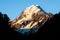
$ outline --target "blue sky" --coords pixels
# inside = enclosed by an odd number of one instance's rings
[[[54,14],[59,12],[60,10],[60,0],[0,0],[0,12],[5,13],[11,18],[9,19],[14,19],[27,7],[33,4],[38,4],[36,5],[42,6],[40,7],[48,13],[50,12]]]

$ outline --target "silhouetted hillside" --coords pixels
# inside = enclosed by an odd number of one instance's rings
[[[0,11],[0,38],[3,39],[1,38],[5,39],[3,38],[8,39],[14,39],[18,40],[19,39],[24,40],[22,39],[26,40],[24,39],[28,40],[26,39],[31,40],[37,40],[41,38],[45,38],[43,37],[47,38],[51,38],[55,37],[55,38],[59,36],[60,36],[59,33],[60,35],[59,31],[60,33],[60,11],[59,13],[54,15],[54,17],[49,20],[40,28],[36,34],[24,35],[17,33],[19,32],[13,31],[15,30],[10,28],[9,20],[10,20],[8,16],[6,14],[2,14]]]
[[[0,11],[0,39],[3,39],[1,40],[6,39],[13,39],[18,38],[20,34],[14,31],[15,30],[10,28],[9,20],[10,20],[8,16],[6,15],[8,14],[2,14]]]
[[[39,29],[37,33],[39,34],[37,35],[39,35],[49,38],[47,37],[51,38],[55,37],[55,38],[60,36],[60,11],[59,13],[54,15],[54,17],[49,20]]]

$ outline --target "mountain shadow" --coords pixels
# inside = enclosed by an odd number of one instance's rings
[[[57,14],[56,14],[49,20],[40,28],[39,29],[36,34],[24,35],[21,34],[13,30],[15,29],[11,28],[10,29],[10,25],[9,22],[10,24],[9,20],[10,20],[8,16],[6,15],[8,14],[2,14],[0,11],[0,39],[13,39],[20,40],[18,39],[23,40],[40,40],[42,38],[53,38],[54,37],[55,38],[60,36],[59,33],[60,35],[60,12]]]
[[[13,30],[15,29],[11,28],[10,29],[10,24],[9,20],[10,20],[8,16],[6,15],[8,14],[2,14],[0,11],[0,39],[3,39],[1,40],[6,39],[13,39],[18,38],[22,35],[20,34]]]
[[[54,38],[58,37],[59,39],[60,33],[60,12],[57,14],[56,14],[49,20],[39,29],[37,33],[39,37],[40,36],[43,37],[41,36],[48,38],[53,38],[54,36]]]

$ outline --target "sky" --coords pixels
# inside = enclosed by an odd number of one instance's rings
[[[2,14],[7,14],[11,20],[15,19],[25,8],[31,6],[32,4],[39,5],[42,9],[48,13],[50,12],[54,14],[58,13],[60,10],[60,0],[0,0],[0,12],[4,13]]]

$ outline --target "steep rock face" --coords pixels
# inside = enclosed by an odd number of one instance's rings
[[[41,10],[38,5],[36,6],[37,5],[33,5],[29,7],[28,7],[15,19],[11,21],[11,28],[15,28],[15,30],[23,34],[27,33],[25,34],[34,33],[45,23],[45,22],[53,16],[53,14],[48,14],[43,11],[42,12],[42,8]]]

